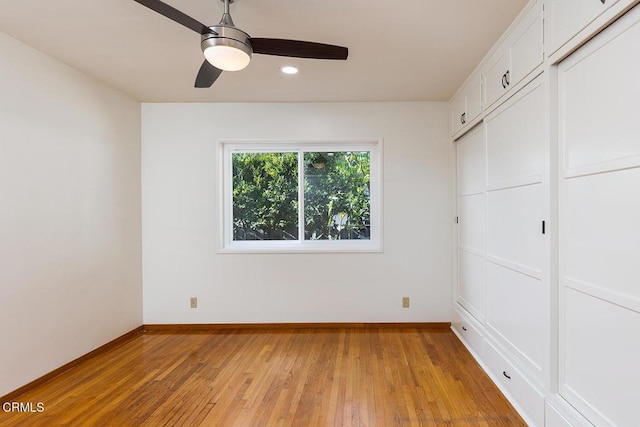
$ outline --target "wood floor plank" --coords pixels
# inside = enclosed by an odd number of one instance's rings
[[[41,402],[46,406],[43,413],[0,413],[0,426],[101,425],[136,426],[420,426],[522,426],[526,425],[450,330],[403,327],[338,327],[328,328],[276,328],[205,330],[194,333],[179,329],[172,331],[148,331],[121,345],[75,366],[70,370],[14,399],[18,402]]]

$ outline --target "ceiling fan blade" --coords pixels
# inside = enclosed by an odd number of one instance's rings
[[[167,4],[159,0],[133,0],[176,22],[200,34],[206,34],[210,33],[217,34],[217,33],[195,19],[189,16]]]
[[[250,41],[254,53],[280,56],[319,59],[342,60],[346,60],[348,56],[348,50],[346,47],[303,41],[282,39],[262,38],[251,38]]]
[[[212,86],[212,85],[220,75],[223,71],[215,67],[206,60],[205,60],[200,68],[196,78],[195,85],[196,88],[208,88]]]

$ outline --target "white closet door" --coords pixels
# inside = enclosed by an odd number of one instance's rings
[[[560,185],[559,200],[560,358],[560,394],[597,425],[636,426],[640,417],[640,362],[640,228],[640,90],[640,5],[636,7],[561,63],[558,68]]]
[[[486,222],[486,155],[485,138],[483,125],[481,124],[457,141],[458,183],[458,274],[457,301],[478,320],[484,321],[485,311],[485,274]]]
[[[542,178],[544,149],[546,143],[545,130],[544,94],[540,76],[485,118],[487,146],[487,166],[486,303],[486,324],[496,338],[532,373],[542,380],[546,362],[545,355],[548,348],[548,305],[544,297],[548,294],[543,281],[545,238],[542,232],[542,223],[546,206],[544,186]]]

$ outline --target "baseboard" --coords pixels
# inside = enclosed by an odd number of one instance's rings
[[[328,323],[318,322],[320,323],[245,323],[223,324],[145,324],[143,327],[145,333],[187,333],[226,330],[253,330],[276,329],[288,330],[291,329],[328,329],[349,328],[353,329],[376,328],[397,328],[404,329],[408,328],[421,329],[425,329],[435,331],[448,331],[451,325],[449,322],[438,322],[374,323],[356,322],[336,323],[332,322]]]
[[[3,402],[12,401],[17,397],[46,382],[63,373],[87,360],[121,345],[133,339],[140,334],[144,332],[144,326],[140,326],[114,339],[90,352],[85,354],[58,368],[5,395],[0,397],[0,401]]]

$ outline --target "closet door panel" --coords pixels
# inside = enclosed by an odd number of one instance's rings
[[[640,85],[630,83],[637,82],[640,75],[640,57],[637,53],[640,45],[640,24],[636,23],[628,23],[625,30],[609,41],[594,40],[579,61],[571,59],[565,64],[559,76],[561,115],[561,133],[564,137],[565,166],[570,174],[580,173],[576,168],[599,164],[605,166],[599,170],[614,166],[606,163],[614,161],[622,162],[626,159],[636,165],[640,163],[640,127],[638,123],[640,116]],[[624,167],[630,164],[620,164]]]
[[[537,279],[493,263],[487,262],[487,324],[496,331],[521,353],[521,357],[531,371],[539,375],[542,369],[544,353],[546,346],[544,329],[546,312],[543,308],[545,303],[545,295],[541,280]]]
[[[542,184],[536,184],[494,191],[487,193],[487,257],[495,258],[495,262],[504,263],[508,266],[537,277],[541,274],[543,259],[544,242],[542,233],[543,203],[543,191]]]
[[[640,167],[611,173],[604,173],[568,179],[566,183],[565,222],[565,251],[564,276],[566,285],[594,287],[590,292],[606,292],[612,297],[618,296],[637,300],[637,304],[640,310],[640,225]]]
[[[569,402],[585,414],[597,425],[635,426],[640,418],[640,406],[638,402],[638,385],[640,381],[640,341],[638,333],[640,329],[640,316],[636,312],[571,289],[566,289],[565,300],[565,319],[564,344],[561,350],[564,354],[563,375],[561,382],[561,392]]]
[[[458,278],[456,300],[470,313],[480,321],[484,321],[485,279],[485,272],[484,260],[486,245],[486,164],[484,131],[482,123],[457,140],[457,174],[458,196],[457,200],[458,214]]]
[[[458,198],[459,232],[459,244],[465,248],[485,252],[486,209],[486,198],[485,194],[475,194],[477,195],[463,196]]]
[[[459,277],[458,300],[464,307],[478,319],[482,321],[485,314],[485,261],[483,256],[462,250],[459,250]]]
[[[458,140],[457,147],[458,179],[458,194],[461,195],[475,194],[484,192],[486,185],[486,167],[485,144],[485,138],[482,123]]]
[[[544,96],[541,84],[540,76],[485,119],[486,124],[488,177],[487,184],[489,189],[505,188],[511,186],[540,182],[542,170],[542,148],[546,139],[545,132]]]

